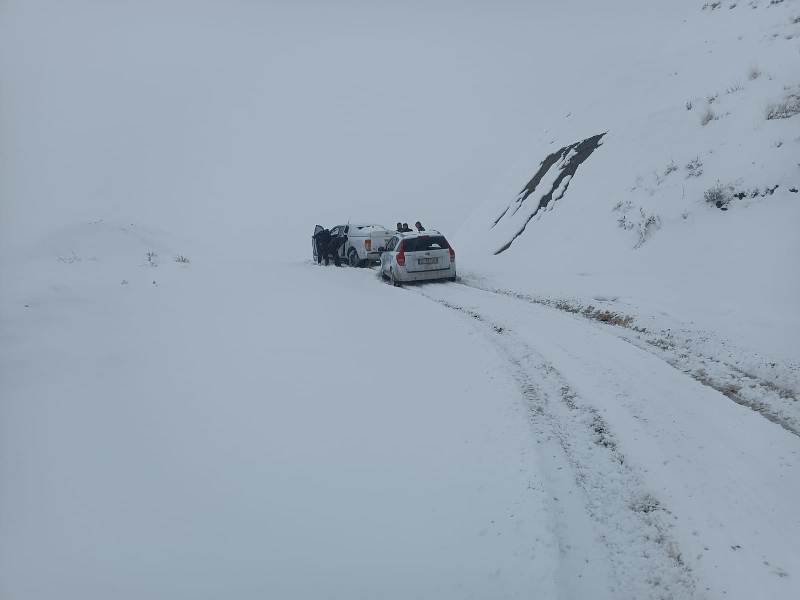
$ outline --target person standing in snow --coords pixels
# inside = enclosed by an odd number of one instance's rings
[[[339,250],[346,242],[348,238],[345,234],[331,239],[326,249],[325,264],[329,265],[329,257],[332,257],[336,266],[340,266]]]
[[[413,232],[413,231],[409,226],[407,222],[405,223],[403,223],[402,226],[401,232]]]
[[[396,225],[396,231],[398,232],[402,232],[403,230],[403,226],[401,222],[397,222]]]
[[[418,232],[422,232],[426,230],[425,229],[422,225],[420,221],[415,222],[415,226]]]
[[[327,250],[331,240],[330,229],[324,228],[313,236],[316,244],[317,262],[320,265],[324,257],[326,266],[328,262]]]

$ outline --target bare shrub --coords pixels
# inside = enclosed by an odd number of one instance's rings
[[[612,211],[626,211],[631,207],[632,203],[628,200],[624,201],[619,201],[612,207]]]
[[[758,79],[761,75],[762,73],[760,69],[756,66],[751,66],[749,70],[748,71],[748,79],[752,81]]]
[[[634,228],[635,224],[630,221],[627,217],[627,215],[623,215],[617,219],[618,226],[625,230],[630,230]]]
[[[726,94],[733,94],[743,90],[744,89],[742,85],[738,82],[731,85],[727,88],[726,89]]]
[[[790,93],[784,100],[778,103],[767,106],[766,116],[767,120],[782,119],[790,118],[795,115],[800,114],[800,94]]]
[[[179,254],[174,259],[176,263],[186,264],[190,264],[190,260],[188,257]]]
[[[731,191],[728,186],[724,186],[718,180],[715,185],[708,189],[704,193],[704,198],[706,202],[715,206],[723,210],[732,199]]]
[[[146,255],[146,259],[149,266],[153,267],[157,267],[158,265],[157,261],[158,257],[157,253],[153,251],[147,251]]]
[[[650,513],[660,509],[661,505],[659,501],[655,497],[648,493],[632,501],[630,505],[632,511],[644,513]]]
[[[634,320],[632,316],[622,314],[603,309],[599,309],[591,305],[579,310],[585,317],[593,319],[608,324],[626,327],[630,327]],[[571,311],[575,313],[579,311]]]
[[[693,159],[686,164],[687,177],[700,177],[703,173],[703,163],[699,156]]]
[[[691,111],[693,107],[693,102],[690,100],[689,100],[685,102],[685,107],[687,111]]]
[[[612,209],[612,211],[623,213],[617,220],[617,223],[620,228],[627,230],[633,229],[636,225],[628,219],[627,214],[632,208],[632,202],[628,200],[624,201],[619,201]]]
[[[670,161],[670,162],[666,167],[664,173],[664,177],[665,177],[678,170],[678,166],[676,165],[674,161]]]
[[[640,209],[640,214],[641,218],[638,224],[638,240],[634,247],[635,248],[640,248],[661,226],[661,221],[659,216],[654,214],[647,215],[641,207]]]
[[[77,263],[82,261],[82,258],[72,249],[70,256],[59,256],[57,260],[62,263],[67,264],[72,264]]]
[[[716,115],[709,105],[701,116],[700,122],[703,127],[718,117]]]

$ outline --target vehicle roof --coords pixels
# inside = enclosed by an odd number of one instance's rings
[[[415,231],[413,232],[396,232],[396,236],[397,235],[404,238],[421,237],[432,235],[438,235],[443,236],[443,234],[437,230],[430,229],[420,232]]]

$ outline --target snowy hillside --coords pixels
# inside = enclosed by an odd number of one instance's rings
[[[114,3],[0,2],[0,547],[1,600],[285,599],[398,599],[794,600],[800,596],[800,268],[800,0],[555,2],[338,4],[183,1]],[[391,287],[374,270],[318,265],[310,260],[313,226],[399,220],[441,228],[454,247],[460,280]]]
[[[672,3],[671,19],[659,25],[674,31],[672,46],[648,48],[646,27],[640,31],[641,54],[625,65],[600,74],[585,86],[596,91],[581,110],[551,117],[529,154],[539,154],[540,167],[528,166],[528,184],[519,169],[519,197],[493,198],[474,215],[468,234],[486,231],[484,248],[496,254],[507,250],[533,218],[537,218],[524,240],[525,248],[508,254],[522,254],[538,245],[553,247],[548,236],[569,233],[581,236],[587,245],[621,237],[623,241],[612,246],[610,256],[618,253],[620,247],[638,249],[657,236],[674,234],[689,237],[726,217],[719,211],[748,211],[755,220],[764,210],[789,210],[798,203],[800,128],[800,87],[797,63],[800,52],[800,22],[795,1],[753,1],[745,3]],[[717,256],[697,255],[695,260],[729,263],[721,249]],[[564,243],[560,255],[570,255],[568,248],[582,250],[582,243]],[[598,143],[604,146],[584,166],[580,166]],[[609,223],[628,235],[610,236]],[[569,187],[568,202],[557,203]],[[605,243],[594,248],[593,255],[609,246]],[[578,232],[583,221],[592,225]],[[560,214],[572,210],[568,218]]]
[[[531,161],[526,178],[519,167],[515,182],[505,178],[506,194],[494,194],[460,231],[461,254],[469,257],[469,277],[485,286],[508,289],[582,309],[592,305],[634,317],[638,326],[674,334],[683,327],[690,338],[707,329],[733,343],[753,362],[785,365],[780,377],[795,396],[800,388],[800,349],[795,340],[800,331],[800,279],[797,275],[797,258],[800,254],[800,61],[800,5],[792,1],[672,2],[668,14],[660,14],[657,25],[673,32],[670,42],[656,48],[649,46],[646,22],[638,33],[640,52],[586,83],[593,93],[581,109],[553,116],[534,145],[540,157]]]

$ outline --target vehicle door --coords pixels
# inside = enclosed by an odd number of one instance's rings
[[[440,235],[424,235],[408,239],[404,245],[406,258],[406,270],[410,272],[422,272],[448,269],[450,265],[449,245],[444,237]]]
[[[343,226],[336,226],[330,229],[330,239],[332,243],[340,234]]]
[[[350,232],[350,228],[349,224],[342,228],[340,235],[344,236],[348,236],[347,241],[339,247],[339,258],[347,260],[347,254],[351,246],[351,244],[349,236]]]
[[[316,225],[314,229],[314,233],[312,237],[312,249],[313,257],[316,261],[318,252],[315,236],[319,233],[324,229],[321,225]]]
[[[384,252],[382,252],[380,257],[381,263],[381,271],[387,275],[388,275],[394,254],[394,251],[397,245],[398,241],[398,237],[394,235],[389,241]]]

